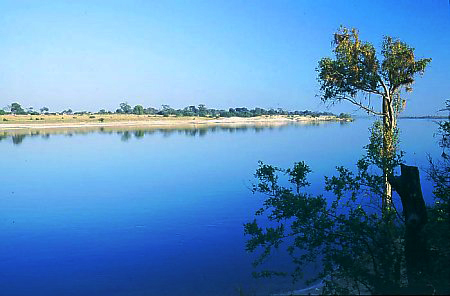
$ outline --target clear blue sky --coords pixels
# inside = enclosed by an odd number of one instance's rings
[[[450,6],[448,0],[334,1],[313,0],[274,1],[91,1],[0,1],[0,108],[17,100],[25,107],[47,106],[56,111],[65,109],[97,111],[102,108],[115,110],[121,102],[158,107],[162,104],[168,104],[176,108],[203,103],[210,107],[224,108],[234,106],[320,110],[326,109],[315,95],[319,92],[315,69],[320,58],[331,55],[331,36],[341,24],[360,29],[361,38],[380,46],[383,35],[395,36],[415,47],[417,57],[432,57],[433,61],[423,78],[417,80],[413,93],[408,95],[407,115],[433,114],[442,107],[445,99],[450,99]],[[356,110],[351,104],[343,103],[329,111],[336,112]]]

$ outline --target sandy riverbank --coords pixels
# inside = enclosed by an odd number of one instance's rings
[[[240,117],[220,118],[179,117],[144,116],[132,115],[94,115],[72,116],[49,115],[41,116],[17,116],[10,115],[6,116],[0,116],[0,131],[6,132],[10,131],[31,130],[91,128],[144,128],[161,127],[174,128],[192,126],[237,125],[276,125],[294,123],[316,123],[324,121],[344,121],[340,119],[332,116],[322,116],[318,117],[304,116],[264,116],[245,118]]]

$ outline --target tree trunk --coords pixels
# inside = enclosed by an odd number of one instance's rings
[[[401,198],[405,220],[405,256],[406,262],[409,292],[414,293],[426,293],[426,286],[422,279],[425,271],[427,262],[426,237],[423,228],[427,221],[427,215],[425,203],[423,198],[420,184],[419,171],[417,167],[405,165],[401,164],[401,176],[398,177],[390,176],[389,181],[392,185],[394,190],[398,193]]]
[[[395,155],[393,139],[394,135],[394,131],[396,126],[395,117],[394,111],[392,105],[392,101],[390,95],[383,96],[383,137],[383,166],[384,188],[383,209],[389,209],[392,203],[392,188],[387,177],[393,174],[392,168],[391,161]]]

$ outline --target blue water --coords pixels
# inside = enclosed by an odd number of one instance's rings
[[[351,124],[327,123],[317,125],[293,125],[269,128],[227,128],[114,132],[98,132],[6,137],[0,137],[1,168],[0,189],[0,295],[239,295],[239,291],[252,295],[260,295],[304,287],[299,283],[293,285],[289,279],[256,280],[251,277],[253,255],[244,251],[243,223],[252,220],[254,211],[261,205],[261,199],[252,195],[250,189],[258,160],[286,168],[296,161],[305,160],[312,168],[310,192],[322,193],[324,175],[333,175],[336,164],[351,167],[363,153],[362,147],[367,143],[370,120],[360,119]],[[399,124],[402,131],[402,147],[407,153],[405,162],[427,170],[427,153],[436,157],[441,153],[432,134],[436,131],[436,123],[428,120],[401,120]],[[422,181],[425,198],[432,202],[431,186],[422,170]],[[288,264],[281,253],[277,265]]]

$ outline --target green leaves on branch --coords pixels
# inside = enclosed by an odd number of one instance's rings
[[[399,227],[392,227],[392,222],[397,218],[393,212],[388,218],[380,216],[381,210],[377,205],[382,189],[383,180],[380,176],[369,174],[368,170],[371,164],[363,159],[358,162],[358,169],[356,173],[342,167],[337,167],[338,175],[325,179],[325,190],[333,193],[335,197],[314,196],[301,191],[308,185],[307,176],[311,169],[303,162],[297,163],[291,168],[285,170],[260,162],[255,175],[257,181],[252,191],[266,196],[262,208],[257,211],[256,216],[260,218],[244,225],[245,234],[251,237],[245,246],[248,251],[260,253],[253,265],[261,266],[274,249],[284,247],[291,257],[294,265],[288,273],[295,279],[301,278],[306,264],[321,262],[322,270],[313,280],[322,279],[331,294],[339,291],[348,293],[363,288],[372,292],[383,291],[384,287],[391,287],[399,284],[395,282],[393,273],[401,262],[401,248],[393,242],[400,237]],[[262,270],[254,274],[259,276],[280,274],[286,270]],[[345,281],[335,280],[337,278]]]
[[[371,94],[387,98],[397,105],[397,110],[402,111],[399,107],[404,107],[404,103],[399,94],[401,90],[412,91],[411,86],[417,74],[422,75],[427,65],[432,61],[428,58],[415,60],[414,48],[399,40],[388,36],[384,36],[381,52],[382,61],[380,62],[374,46],[370,43],[361,41],[358,30],[342,27],[334,34],[333,47],[334,59],[326,57],[320,60],[317,69],[322,101],[332,103],[342,100],[347,100],[371,114],[384,115],[382,111],[376,111],[371,104],[370,99]],[[365,95],[365,102],[357,98],[360,94]]]
[[[415,60],[414,51],[415,49],[398,39],[387,36],[385,36],[383,42],[381,52],[384,58],[381,69],[381,74],[384,80],[388,82],[389,87],[392,91],[394,93],[402,87],[405,87],[405,91],[412,91],[411,85],[414,81],[414,77],[416,74],[423,75],[426,67],[431,62],[431,58]]]

